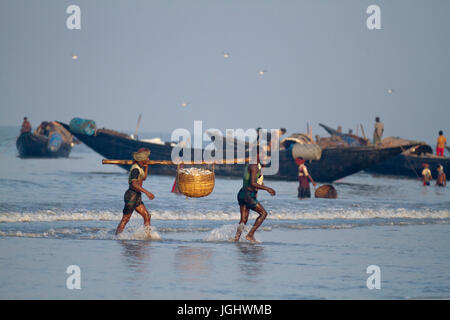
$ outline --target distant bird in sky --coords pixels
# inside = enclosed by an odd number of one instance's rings
[[[226,52],[223,52],[223,57],[225,58],[229,58],[230,57],[230,53]]]
[[[190,103],[191,102],[182,102],[181,106],[183,107],[187,107]]]
[[[269,71],[266,70],[261,70],[257,73],[261,76],[264,75],[264,74]]]

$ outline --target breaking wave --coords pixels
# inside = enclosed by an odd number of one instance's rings
[[[267,218],[269,220],[337,220],[386,219],[450,219],[450,210],[413,210],[399,208],[401,209],[361,209],[347,210],[341,209],[333,210],[331,209],[325,210],[294,212],[270,212]],[[0,223],[32,222],[73,221],[113,221],[120,220],[122,216],[121,212],[104,211],[96,212],[92,211],[80,212],[58,212],[47,210],[46,211],[30,212],[22,212],[0,213]],[[201,220],[224,221],[232,221],[239,220],[240,216],[239,212],[225,212],[221,211],[199,212],[186,212],[168,211],[151,211],[152,219],[161,220]],[[137,214],[133,214],[132,219],[143,219]],[[250,218],[256,217],[257,213],[251,213]]]

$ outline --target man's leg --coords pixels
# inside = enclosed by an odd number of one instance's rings
[[[131,217],[131,214],[124,214],[120,222],[117,227],[115,234],[117,235],[121,233],[125,227],[126,225],[129,221]]]
[[[258,203],[255,208],[254,211],[258,213],[259,215],[260,216],[256,219],[255,223],[245,238],[253,243],[257,243],[256,239],[254,238],[254,234],[255,232],[260,226],[263,222],[267,216],[267,213],[264,208],[260,203]]]
[[[240,205],[240,216],[241,216],[238,228],[235,236],[234,241],[239,241],[241,235],[245,225],[247,223],[249,214],[249,209],[244,205]]]
[[[144,225],[147,233],[150,234],[150,229],[151,217],[145,206],[142,203],[134,209],[143,217],[144,221]]]

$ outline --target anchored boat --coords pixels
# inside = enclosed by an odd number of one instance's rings
[[[403,152],[399,155],[366,169],[367,172],[383,175],[390,175],[420,178],[422,177],[421,173],[423,169],[423,164],[427,163],[432,173],[433,178],[437,178],[437,170],[438,166],[442,165],[447,176],[450,174],[450,157],[442,157],[434,155],[432,147],[423,142],[411,148],[405,147],[403,146],[407,144],[411,144],[411,141],[398,138],[388,137],[381,142],[382,145],[387,146],[397,145],[402,147]]]
[[[55,121],[49,122],[43,121],[34,132],[22,132],[16,141],[16,146],[21,158],[33,157],[42,158],[47,158],[68,157],[74,144],[73,138],[70,132],[65,129],[62,125]]]

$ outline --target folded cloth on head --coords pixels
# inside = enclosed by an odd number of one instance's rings
[[[151,153],[149,149],[145,148],[141,148],[136,152],[133,153],[133,159],[136,161],[144,161],[149,159],[150,153]]]

